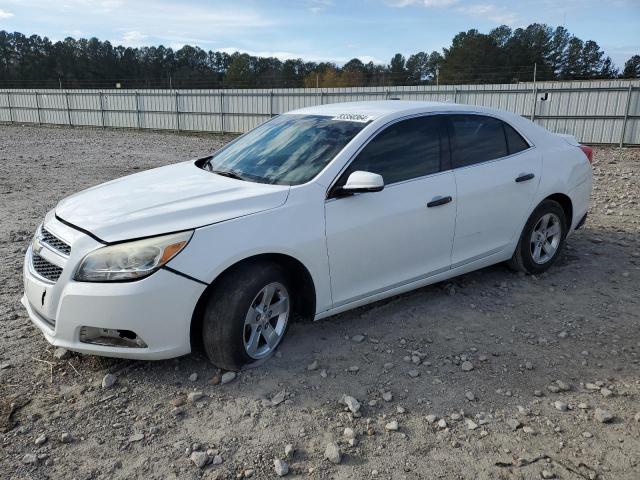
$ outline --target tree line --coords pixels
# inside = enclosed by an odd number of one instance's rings
[[[162,46],[128,47],[93,38],[69,38],[54,43],[46,37],[0,31],[0,87],[113,87],[117,84],[123,88],[227,88],[316,87],[486,83],[509,83],[536,80],[640,78],[640,55],[633,55],[620,71],[594,40],[583,41],[561,26],[554,28],[544,24],[535,23],[523,28],[498,27],[485,34],[473,29],[455,35],[450,46],[439,52],[419,52],[406,57],[399,53],[394,55],[387,66],[354,58],[341,66],[331,62],[308,62],[301,59],[280,60],[272,57],[258,57],[238,52],[230,54],[187,45],[176,50]]]

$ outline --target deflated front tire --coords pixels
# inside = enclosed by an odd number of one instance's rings
[[[269,358],[279,346],[287,331],[292,312],[293,300],[290,296],[292,291],[288,277],[280,265],[269,262],[260,262],[241,265],[224,274],[213,287],[205,308],[203,322],[203,341],[205,352],[213,364],[222,369],[236,371],[243,367]]]

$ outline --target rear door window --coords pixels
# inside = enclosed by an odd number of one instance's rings
[[[449,115],[451,151],[453,168],[459,168],[503,157],[508,155],[508,148],[502,121],[492,117],[477,115],[461,115]]]

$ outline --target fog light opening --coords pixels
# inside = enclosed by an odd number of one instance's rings
[[[80,331],[80,341],[83,343],[106,346],[132,348],[147,348],[147,344],[134,332],[129,330],[111,329],[83,326]]]

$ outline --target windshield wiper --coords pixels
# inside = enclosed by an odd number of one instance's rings
[[[211,170],[213,169],[209,170],[209,171],[218,175],[239,180],[246,180],[244,177],[237,172],[233,170]]]

